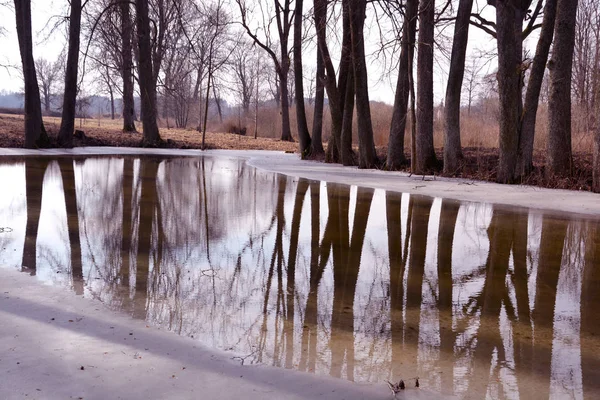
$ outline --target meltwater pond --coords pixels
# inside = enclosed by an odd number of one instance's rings
[[[600,221],[579,216],[418,196],[287,177],[254,169],[240,159],[143,157],[46,157],[0,158],[0,266],[23,270],[46,284],[60,285],[86,297],[99,299],[111,308],[226,351],[240,363],[273,365],[374,384],[402,378],[411,386],[418,375],[422,387],[464,398],[600,398]]]

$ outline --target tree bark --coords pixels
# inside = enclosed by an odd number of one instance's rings
[[[290,126],[289,107],[289,91],[287,86],[288,84],[288,73],[280,72],[280,78],[281,108],[282,128],[281,141],[288,141],[293,142]],[[286,60],[282,63],[288,63]]]
[[[19,45],[24,81],[24,110],[25,116],[24,120],[25,140],[24,147],[29,148],[47,147],[49,143],[48,137],[43,124],[39,89],[33,54],[32,32],[31,19],[31,0],[14,0],[16,20],[16,27]]]
[[[312,141],[311,139],[311,152],[313,156],[325,154],[322,142],[322,132],[324,108],[324,89],[325,69],[320,48],[317,46],[316,77],[315,102],[313,114]]]
[[[122,59],[121,74],[123,82],[123,132],[137,132],[135,125],[134,84],[133,77],[132,43],[132,23],[130,13],[130,4],[126,0],[119,3],[120,10],[121,24]]]
[[[347,78],[345,97],[343,109],[342,131],[339,145],[340,159],[343,165],[348,166],[355,164],[352,146],[353,121],[354,109],[355,89],[354,74],[352,69],[350,69]]]
[[[78,67],[80,40],[81,14],[82,10],[81,0],[71,0],[69,26],[69,41],[65,79],[61,124],[58,136],[58,142],[59,146],[67,148],[73,147],[73,137],[75,125],[75,120],[76,104],[78,89]]]
[[[473,0],[460,0],[456,17],[452,50],[450,66],[445,101],[444,158],[444,173],[455,173],[459,167],[458,162],[462,155],[462,151],[460,133],[460,111],[461,93],[465,67],[465,60],[468,41],[468,34]]]
[[[513,183],[516,178],[516,166],[519,142],[519,127],[522,108],[521,90],[522,76],[522,66],[521,62],[522,52],[522,28],[525,12],[512,2],[497,1],[496,6],[498,60],[498,70],[497,75],[500,106],[499,137],[499,161],[497,181],[501,183]]]
[[[359,151],[359,168],[374,168],[377,162],[377,158],[374,143],[368,89],[368,76],[366,67],[363,30],[366,10],[366,0],[347,0],[349,5],[352,58],[352,63],[354,75],[355,99],[357,116]]]
[[[435,0],[420,0],[419,9],[419,35],[417,69],[417,107],[416,111],[417,123],[416,146],[416,169],[412,173],[423,174],[435,168],[437,164],[437,159],[435,153],[433,139],[433,60]]]
[[[157,122],[156,93],[156,89],[153,72],[152,53],[150,39],[150,22],[148,14],[148,0],[136,0],[136,18],[139,53],[139,82],[141,97],[142,113],[143,135],[142,145],[148,147],[156,147],[161,141]]]
[[[550,73],[550,92],[548,108],[549,122],[549,128],[547,146],[546,174],[550,176],[557,175],[570,175],[572,166],[571,127],[571,80],[573,53],[575,37],[575,26],[578,0],[558,0],[556,14],[553,54],[548,66]]]
[[[543,20],[540,34],[528,81],[520,132],[519,149],[516,172],[522,176],[529,174],[533,168],[533,150],[537,112],[542,85],[550,48],[553,40],[557,0],[547,0],[543,12]]]
[[[407,0],[405,7],[405,17],[402,34],[401,50],[399,64],[398,74],[391,125],[390,130],[386,165],[388,170],[399,170],[407,161],[404,153],[405,139],[405,134],[408,111],[408,102],[410,90],[409,71],[410,71],[409,64],[413,62],[414,48],[414,40],[416,32],[416,28],[418,7],[418,0]]]
[[[294,61],[294,75],[297,125],[299,144],[301,157],[305,157],[311,151],[311,138],[309,133],[307,124],[304,100],[303,80],[302,57],[302,34],[303,0],[296,0],[296,8],[294,18],[294,47],[293,51]]]

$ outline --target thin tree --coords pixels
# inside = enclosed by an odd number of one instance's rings
[[[547,0],[543,12],[543,20],[540,34],[528,81],[527,92],[526,90],[524,109],[521,121],[519,144],[519,149],[516,174],[523,176],[529,174],[533,168],[533,149],[537,112],[542,85],[550,48],[553,39],[556,13],[557,0]]]
[[[460,133],[460,112],[461,92],[465,69],[465,62],[468,38],[470,16],[473,4],[473,0],[460,0],[455,23],[452,50],[448,80],[445,99],[444,156],[444,173],[454,173],[458,168],[458,162],[462,155],[462,151]]]
[[[123,82],[123,87],[122,91],[123,99],[123,107],[122,111],[123,117],[123,132],[137,132],[135,125],[134,83],[133,78],[132,40],[132,20],[130,14],[130,3],[127,1],[120,1],[119,8],[121,27],[121,75]]]
[[[294,16],[294,13],[291,8],[291,0],[273,0],[275,12],[274,16],[265,15],[267,11],[263,9],[263,20],[268,20],[269,22],[261,28],[267,32],[264,39],[259,38],[257,33],[251,29],[248,18],[249,10],[244,0],[236,0],[241,14],[241,22],[242,26],[250,38],[260,47],[267,52],[273,61],[279,82],[281,115],[282,123],[282,129],[281,140],[286,141],[293,141],[290,128],[289,109],[289,98],[288,77],[290,66],[290,60],[288,47],[290,33]],[[271,47],[272,39],[269,35],[270,29],[270,25],[273,18],[276,21],[279,46],[279,57]]]
[[[37,75],[43,101],[42,100],[45,113],[49,113],[51,109],[52,98],[55,94],[54,91],[59,79],[60,74],[63,68],[63,64],[60,55],[56,61],[52,62],[42,58],[37,59],[35,62]]]
[[[396,170],[402,167],[407,161],[404,152],[406,123],[407,119],[410,88],[409,70],[412,70],[413,57],[414,53],[414,40],[416,32],[416,28],[418,8],[418,0],[407,0],[405,5],[404,20],[402,28],[401,49],[398,70],[398,75],[396,87],[393,111],[388,144],[388,150],[386,164],[387,169],[392,170]]]
[[[322,142],[322,132],[324,108],[324,94],[325,90],[324,86],[325,74],[325,70],[322,56],[320,48],[317,47],[316,55],[317,59],[316,61],[315,86],[315,97],[313,115],[312,137],[311,144],[311,155],[316,156],[324,154],[324,150]]]
[[[368,76],[366,66],[364,36],[364,23],[366,15],[366,0],[349,0],[349,5],[351,34],[353,75],[354,85],[356,100],[356,107],[358,130],[359,152],[359,168],[373,168],[377,162],[377,157],[374,144],[368,89]],[[351,111],[345,108],[346,113]]]
[[[59,146],[68,148],[73,147],[73,136],[75,124],[75,119],[76,103],[78,91],[78,77],[80,37],[81,23],[82,4],[81,0],[71,0],[70,8],[69,29],[69,40],[65,78],[61,124],[58,136],[58,142]]]
[[[294,76],[296,107],[296,114],[300,153],[303,158],[310,153],[311,147],[311,138],[308,130],[308,126],[306,118],[304,99],[302,56],[302,33],[303,11],[303,0],[296,0],[296,6],[294,14],[294,29],[293,46],[294,68],[293,67]]]
[[[549,126],[547,149],[546,171],[549,176],[556,175],[570,175],[572,164],[571,131],[571,88],[573,52],[575,43],[575,27],[577,12],[577,0],[558,0],[557,4],[553,52],[552,57],[548,64],[550,75],[550,94],[548,106]]]
[[[44,147],[48,145],[49,140],[43,124],[39,89],[38,85],[35,65],[33,55],[32,31],[31,20],[31,0],[14,0],[15,5],[16,27],[20,52],[24,82],[24,108],[25,116],[24,120],[25,140],[24,144],[26,148],[31,148]]]

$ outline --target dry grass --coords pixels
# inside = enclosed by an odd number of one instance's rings
[[[139,147],[142,139],[142,133],[129,134],[121,132],[122,120],[98,119],[77,120],[76,128],[84,131],[87,138],[83,141],[76,140],[74,145],[101,146],[122,146]],[[297,151],[297,143],[285,142],[270,138],[260,137],[256,139],[250,136],[243,136],[226,133],[206,132],[206,147],[213,149],[245,149],[249,150],[260,149],[293,152]],[[23,147],[24,142],[23,127],[23,116],[11,115],[0,115],[0,147]],[[161,136],[166,142],[166,147],[187,148],[201,148],[202,134],[193,129],[173,129],[161,128]],[[44,118],[46,128],[51,138],[57,134],[60,126],[60,119],[50,117]]]

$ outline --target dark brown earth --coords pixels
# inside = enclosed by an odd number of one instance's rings
[[[534,157],[534,172],[518,183],[541,187],[566,189],[580,191],[590,191],[592,183],[592,153],[575,153],[573,157],[573,171],[570,177],[545,177],[543,152],[537,151]],[[84,138],[75,138],[74,147],[92,146],[141,147],[142,133],[121,133],[117,121],[103,121],[103,127],[92,126],[95,122],[87,122],[82,125],[77,124],[77,128],[84,131]],[[245,136],[227,133],[206,132],[206,149],[266,150],[292,152],[298,152],[298,144],[270,138]],[[495,182],[498,162],[498,149],[469,147],[463,149],[464,157],[458,172],[451,175],[443,175],[440,168],[432,173],[439,176],[448,176]],[[0,147],[13,148],[22,148],[24,143],[23,124],[23,116],[0,114]],[[184,149],[201,149],[201,133],[191,129],[161,129],[161,135],[164,141],[161,147]],[[59,121],[54,118],[47,118],[45,122],[52,143],[55,143],[55,136],[58,131]],[[379,147],[377,151],[383,167],[385,161],[386,147]],[[442,160],[442,149],[437,149],[438,159]],[[404,170],[410,172],[409,163]]]

